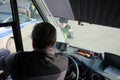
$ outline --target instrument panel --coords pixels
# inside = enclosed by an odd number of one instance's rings
[[[79,68],[79,79],[77,80],[120,80],[120,69],[116,68],[117,67],[112,66],[103,59],[102,60],[102,55],[99,53],[94,52],[86,50],[73,47],[71,49],[71,46],[69,50],[68,48],[68,52],[71,57],[76,61]]]

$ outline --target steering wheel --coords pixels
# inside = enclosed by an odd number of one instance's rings
[[[65,79],[66,80],[78,80],[79,78],[79,69],[77,64],[75,60],[69,55],[67,55],[69,62],[69,64],[67,72]]]

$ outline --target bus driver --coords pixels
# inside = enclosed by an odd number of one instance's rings
[[[13,80],[64,80],[65,75],[68,67],[68,59],[65,57],[61,55],[56,53],[55,49],[52,47],[55,45],[56,41],[56,30],[53,25],[52,25],[49,23],[44,22],[36,24],[32,32],[32,41],[33,51],[18,52],[15,54],[9,54],[11,53],[7,50],[1,49],[0,52],[0,68],[5,71],[10,73]]]

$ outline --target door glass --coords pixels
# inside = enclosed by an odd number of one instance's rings
[[[0,27],[0,49],[6,49],[10,50],[11,54],[12,53],[16,52],[14,40],[13,35],[12,26],[8,26],[6,27]]]
[[[1,27],[0,28],[0,49],[6,49],[10,50],[11,54],[12,53],[16,52],[14,41],[13,35],[12,26],[3,26]],[[5,23],[13,21],[11,8],[10,1],[11,0],[1,0],[0,5],[0,23]]]
[[[0,23],[3,23],[10,22],[9,19],[12,19],[12,15],[11,6],[9,0],[8,1],[4,1],[2,0],[0,3]]]
[[[31,33],[35,24],[39,22],[43,22],[43,21],[36,8],[32,2],[31,0],[17,0],[18,8],[19,15],[20,25],[21,32],[22,36],[23,46],[25,51],[31,51],[32,50],[32,46]]]

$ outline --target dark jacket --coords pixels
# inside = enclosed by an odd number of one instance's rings
[[[8,54],[8,51],[3,51],[2,53],[0,50],[0,56],[1,54],[3,58],[1,60],[1,55],[0,57],[0,62],[2,62],[2,64],[0,64],[0,67],[5,70],[11,73],[11,75],[13,79],[14,80],[64,80],[65,75],[67,70],[68,65],[68,61],[67,58],[60,54],[53,54],[56,52],[49,50],[35,50],[37,51],[25,52],[20,52],[16,54],[11,55],[11,58]],[[2,55],[3,53],[3,52],[7,54],[7,55]],[[5,63],[3,62],[4,60],[5,62]]]

